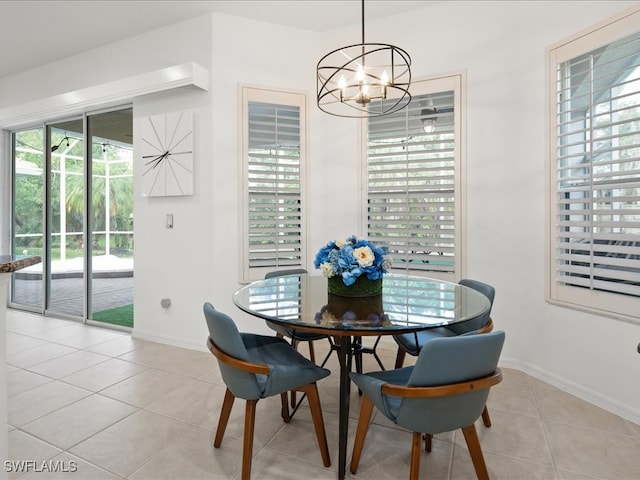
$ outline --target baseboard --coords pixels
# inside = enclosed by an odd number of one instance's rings
[[[559,376],[549,372],[534,365],[507,357],[502,356],[500,360],[500,366],[506,368],[510,368],[521,371],[529,375],[564,391],[572,395],[621,417],[636,424],[640,425],[640,410],[627,405]]]
[[[146,332],[135,327],[135,324],[131,334],[133,338],[155,342],[192,350],[201,351],[208,351],[206,347],[206,338],[204,338],[202,344],[198,344],[194,343],[190,340],[164,336],[149,332]]]

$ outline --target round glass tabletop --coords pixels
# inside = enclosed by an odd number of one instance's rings
[[[375,334],[408,332],[457,323],[474,318],[486,312],[490,307],[489,300],[476,290],[454,283],[424,277],[399,274],[385,274],[383,281],[382,294],[368,297],[347,297],[329,294],[327,290],[327,279],[321,275],[295,274],[260,280],[244,286],[235,292],[232,300],[242,310],[257,317],[302,330],[312,331],[355,332]]]

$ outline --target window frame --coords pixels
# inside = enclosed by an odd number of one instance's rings
[[[586,30],[572,36],[547,48],[546,54],[547,60],[547,120],[548,124],[546,166],[547,191],[546,200],[547,205],[546,240],[545,244],[546,270],[545,275],[546,287],[545,296],[548,303],[576,310],[583,311],[634,323],[640,323],[640,313],[638,309],[639,296],[635,296],[563,284],[558,279],[558,265],[560,251],[557,218],[559,217],[557,180],[558,170],[558,116],[557,69],[560,64],[575,59],[640,31],[640,8],[634,7],[617,16],[604,21]],[[596,188],[592,188],[588,191],[593,192]]]
[[[307,241],[306,222],[307,199],[306,192],[306,164],[308,156],[308,124],[307,120],[308,104],[308,96],[306,92],[296,90],[275,88],[245,84],[239,85],[240,121],[240,150],[241,154],[240,169],[242,217],[240,237],[242,241],[240,279],[241,283],[246,283],[264,278],[267,272],[280,269],[306,268],[306,245]],[[249,196],[249,105],[250,101],[296,106],[300,108],[300,151],[299,155],[300,205],[300,262],[272,266],[256,267],[250,267],[250,236],[249,217],[250,213]]]
[[[454,91],[454,123],[453,127],[454,137],[454,223],[455,238],[454,243],[454,262],[453,271],[449,272],[431,270],[422,272],[394,267],[391,272],[403,272],[418,275],[428,276],[442,280],[456,282],[466,275],[467,252],[466,201],[467,196],[466,185],[466,72],[458,71],[445,74],[419,78],[412,81],[411,91],[413,103],[418,96],[450,91]],[[368,123],[365,119],[361,125],[362,193],[362,218],[361,230],[369,240],[376,241],[370,237],[368,207],[369,202],[368,149]]]

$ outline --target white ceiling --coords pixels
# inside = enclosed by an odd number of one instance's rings
[[[68,0],[64,1],[36,0],[0,1],[0,78],[119,40],[213,11],[252,18],[313,31],[325,31],[351,25],[361,25],[361,0],[236,0],[187,1],[117,0]],[[376,19],[425,7],[443,1],[415,0],[367,0],[365,4],[365,19]]]

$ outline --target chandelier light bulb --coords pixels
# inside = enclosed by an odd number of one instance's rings
[[[381,80],[381,85],[385,86],[389,84],[389,77],[386,70],[384,70],[381,76],[380,82]]]
[[[338,87],[339,85],[340,93],[340,101],[343,101],[346,94],[347,81],[343,74],[340,76]]]

